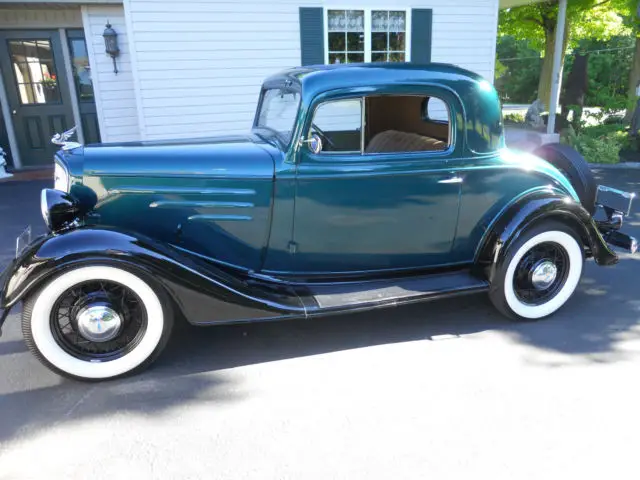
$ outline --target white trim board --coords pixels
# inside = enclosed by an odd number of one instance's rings
[[[81,144],[85,143],[78,98],[78,94],[73,75],[71,55],[69,48],[68,38],[66,33],[66,29],[60,27],[59,32],[63,56],[63,67],[67,78],[67,82],[70,93],[70,100],[72,113],[76,130],[77,139]]]
[[[14,167],[17,169],[22,167],[22,165],[17,139],[14,128],[12,115],[10,109],[8,100],[2,75],[0,75],[0,102],[3,118],[9,141],[9,148],[12,156]]]
[[[98,75],[92,75],[92,81],[94,93],[94,99],[96,106],[96,110],[101,139],[104,143],[108,141],[108,132],[103,114],[102,91]],[[91,33],[89,14],[86,6],[82,6],[81,9],[83,28],[85,33],[85,39],[87,51],[89,58],[89,63],[92,67],[98,63],[91,38],[88,38]]]
[[[129,48],[131,53],[130,63],[131,63],[134,91],[137,110],[138,126],[140,140],[146,140],[147,136],[146,123],[144,114],[142,94],[138,70],[137,58],[138,54],[135,43],[135,31],[133,25],[130,0],[124,0],[123,5],[127,31],[128,31]]]

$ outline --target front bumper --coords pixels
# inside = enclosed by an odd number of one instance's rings
[[[2,328],[5,321],[11,309],[10,307],[5,307],[4,302],[4,293],[6,290],[6,284],[8,280],[9,276],[9,272],[11,272],[14,264],[14,262],[11,262],[4,271],[0,272],[0,337],[2,334]]]

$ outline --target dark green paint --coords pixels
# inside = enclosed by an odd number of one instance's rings
[[[491,225],[507,207],[530,190],[551,186],[578,200],[566,178],[548,163],[530,155],[518,154],[505,150],[499,101],[492,86],[475,74],[449,65],[378,64],[356,66],[297,68],[269,78],[264,85],[285,86],[302,91],[302,101],[290,145],[284,146],[269,132],[258,128],[249,136],[167,142],[145,142],[91,146],[59,154],[58,160],[66,164],[73,177],[72,194],[93,210],[86,222],[126,229],[241,269],[286,275],[343,273],[416,269],[457,264],[470,264]],[[435,94],[447,102],[452,113],[452,147],[445,152],[366,155],[314,155],[298,142],[309,130],[310,114],[318,104],[329,99],[405,93]],[[459,176],[462,183],[445,182]]]
[[[321,64],[325,62],[324,39],[324,9],[321,7],[300,7],[299,12],[300,39],[301,61],[301,65],[308,65]]]
[[[427,64],[431,62],[432,40],[432,21],[433,13],[431,9],[412,9],[411,16],[411,62],[421,64]]]

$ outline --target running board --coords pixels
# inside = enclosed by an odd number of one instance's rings
[[[464,294],[486,291],[489,286],[488,281],[473,276],[466,272],[452,272],[413,277],[379,280],[356,283],[357,282],[330,284],[306,285],[305,293],[299,292],[299,296],[305,305],[307,314],[316,314],[340,311],[348,311],[382,307],[429,300],[449,295]]]

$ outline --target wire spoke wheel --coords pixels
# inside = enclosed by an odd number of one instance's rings
[[[76,358],[87,361],[109,361],[123,356],[135,348],[144,334],[147,327],[147,313],[142,302],[136,293],[122,284],[105,280],[92,280],[75,285],[67,290],[60,296],[51,309],[50,324],[53,336],[57,344],[65,351]]]

